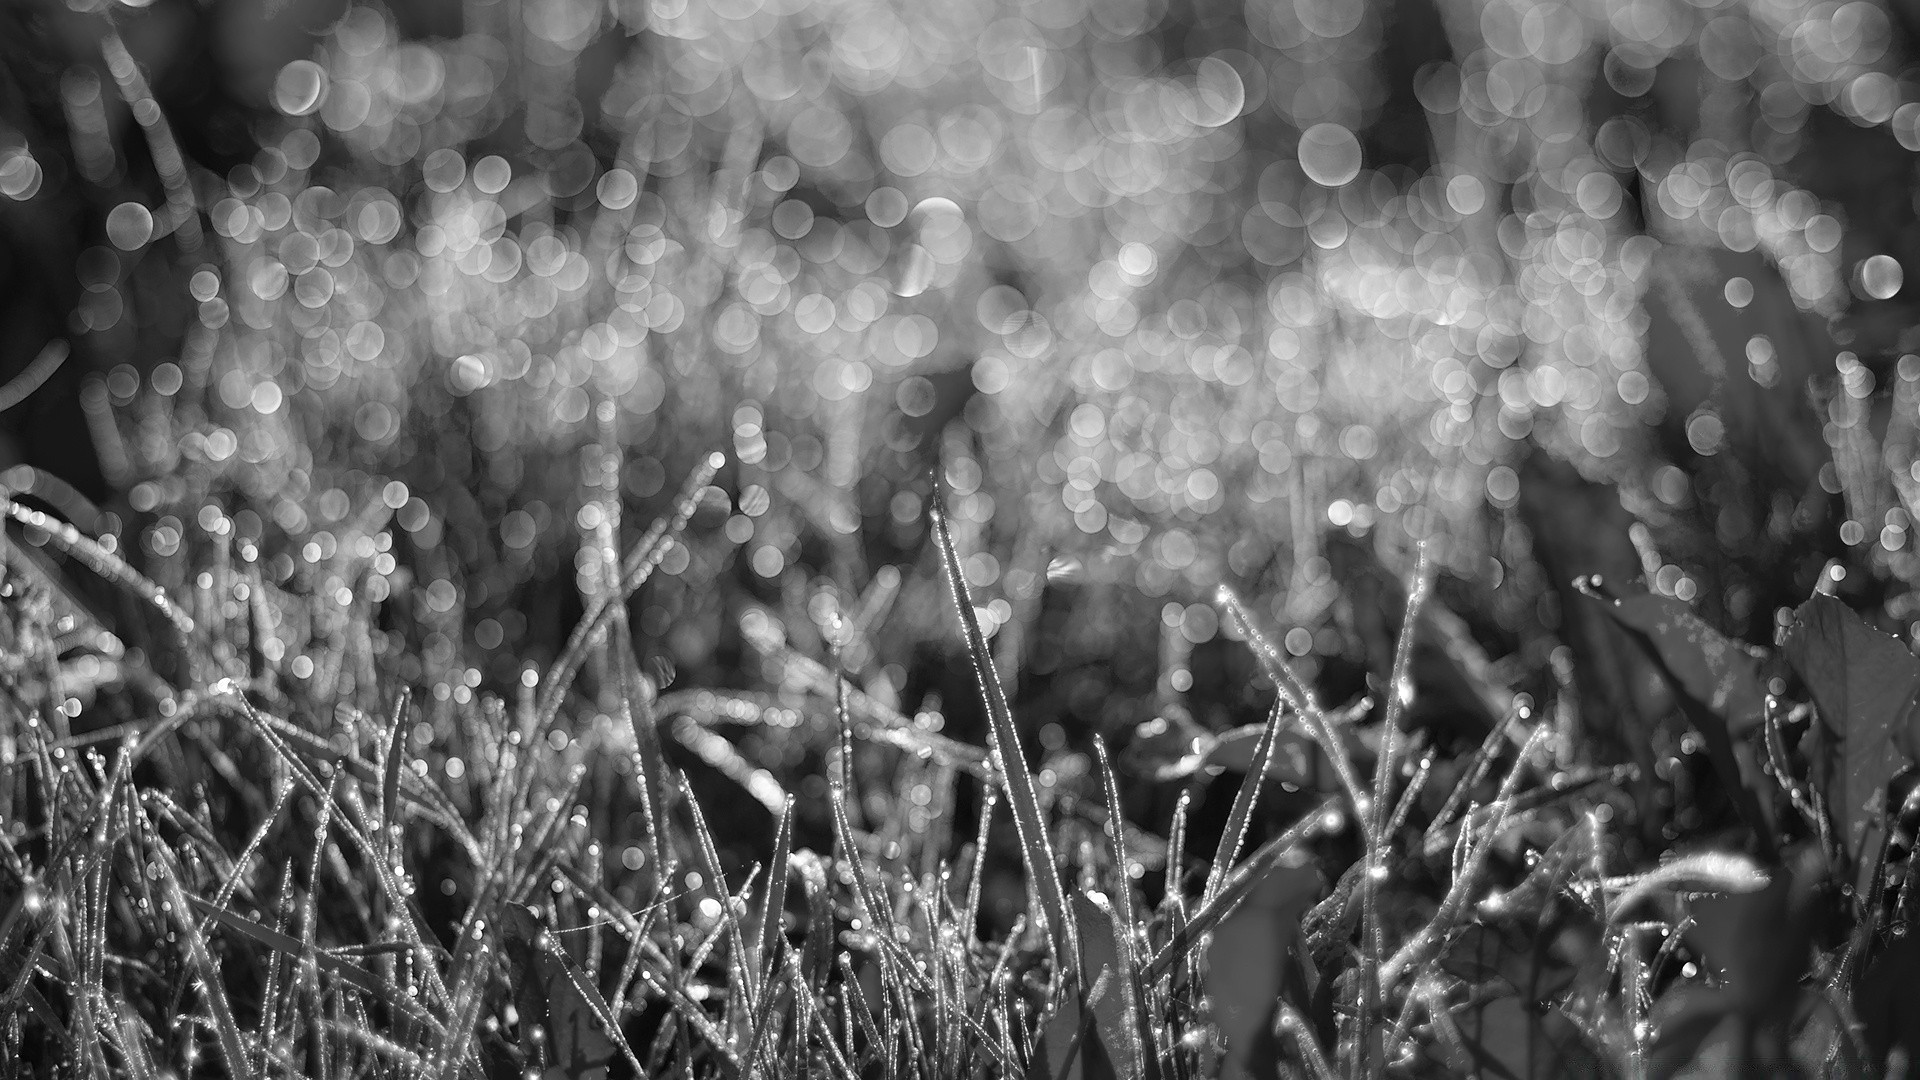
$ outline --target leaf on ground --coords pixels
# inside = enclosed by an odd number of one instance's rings
[[[1591,949],[1602,939],[1602,928],[1586,908],[1554,898],[1544,910],[1501,920],[1482,918],[1469,923],[1451,942],[1439,965],[1446,972],[1483,991],[1504,993],[1532,1003],[1560,999],[1572,988]]]
[[[1718,633],[1680,600],[1651,593],[1623,596],[1608,594],[1597,577],[1575,582],[1580,591],[1600,603],[1611,617],[1631,634],[1665,674],[1690,722],[1703,739],[1712,765],[1742,818],[1746,820],[1769,856],[1776,844],[1771,816],[1759,792],[1770,792],[1771,783],[1762,773],[1751,751],[1736,747],[1735,738],[1757,727],[1764,717],[1765,688],[1756,655],[1746,646]]]
[[[1810,1001],[1801,984],[1813,955],[1813,936],[1824,914],[1817,909],[1830,872],[1823,851],[1812,843],[1789,852],[1764,889],[1696,900],[1691,905],[1685,943],[1719,977],[1717,986],[1702,982],[1676,986],[1661,996],[1654,1010],[1655,1039],[1648,1055],[1649,1076],[1706,1075],[1747,1075],[1757,1062],[1784,1060],[1795,1019]]]
[[[1811,759],[1812,778],[1822,791],[1863,895],[1877,870],[1878,856],[1887,828],[1886,787],[1903,765],[1901,755],[1911,757],[1920,716],[1920,662],[1902,642],[1869,626],[1838,599],[1818,593],[1798,608],[1781,649],[1810,692],[1819,713]]]

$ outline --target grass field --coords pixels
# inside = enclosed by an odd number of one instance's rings
[[[0,470],[0,1076],[950,1077],[1906,1076],[1920,1035],[1910,862],[1919,810],[1919,370],[1903,268],[1920,250],[1910,197],[1920,125],[1897,21],[1877,4],[1192,4],[463,3],[453,37],[405,32],[417,5],[344,6],[262,81],[244,162],[213,169],[157,101],[167,83],[165,1],[124,12],[73,4],[57,24],[92,50],[61,81],[65,140],[0,139],[0,226],[90,207],[71,328],[0,399],[71,363],[106,491],[90,499],[45,462]]]

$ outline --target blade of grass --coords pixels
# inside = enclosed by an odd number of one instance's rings
[[[243,1041],[219,969],[192,914],[192,909],[182,886],[172,850],[158,837],[144,813],[137,816],[144,847],[149,851],[152,866],[158,867],[161,890],[169,904],[171,916],[186,947],[188,969],[192,972],[211,1013],[222,1057],[229,1075],[239,1080],[256,1080],[257,1074]]]
[[[1159,1027],[1148,1018],[1147,1009],[1150,998],[1139,964],[1139,918],[1134,902],[1129,856],[1126,850],[1118,785],[1104,740],[1096,734],[1094,741],[1098,768],[1109,817],[1106,833],[1116,871],[1109,915],[1119,967],[1115,974],[1121,983],[1127,1020],[1126,1040],[1131,1075],[1145,1079],[1158,1074],[1151,1066],[1160,1059],[1155,1034]],[[1098,907],[1098,893],[1088,894]]]
[[[543,733],[553,722],[595,637],[606,628],[614,610],[646,582],[668,552],[670,543],[685,528],[699,504],[701,494],[724,462],[724,455],[714,451],[688,476],[670,516],[657,520],[629,552],[622,566],[619,588],[591,597],[591,607],[575,628],[549,674],[539,698],[536,713],[535,734]]]
[[[774,852],[766,887],[760,941],[757,985],[766,988],[773,986],[780,960],[779,953],[785,943],[783,920],[792,847],[794,801],[790,794],[785,800],[776,834]]]
[[[118,555],[82,533],[72,525],[0,495],[0,512],[20,523],[46,532],[51,544],[106,580],[127,590],[161,614],[181,637],[183,643],[190,643],[195,628],[191,617],[174,602],[164,589],[136,570]]]
[[[435,1033],[441,1029],[438,1021],[396,986],[367,969],[328,950],[306,948],[298,939],[240,915],[199,897],[189,896],[188,903],[211,923],[216,922],[260,945],[300,962],[309,961],[344,982],[379,998],[398,1011],[403,1011]]]
[[[406,717],[410,703],[410,688],[403,688],[396,697],[389,723],[381,788],[380,819],[384,829],[389,861],[397,860],[400,835],[398,811],[400,776],[405,762]]]
[[[711,895],[721,907],[720,920],[727,939],[728,1008],[742,1007],[747,1014],[752,1014],[757,991],[750,958],[746,950],[744,937],[724,877],[717,849],[703,813],[683,774],[678,782],[686,807],[692,818],[694,835]]]
[[[1155,983],[1187,956],[1216,925],[1236,908],[1268,872],[1296,853],[1300,845],[1337,825],[1337,821],[1345,816],[1338,806],[1337,797],[1330,797],[1278,836],[1264,844],[1232,871],[1218,892],[1195,909],[1188,920],[1156,954],[1141,973],[1145,982]]]
[[[1202,894],[1203,904],[1217,895],[1229,872],[1243,842],[1252,810],[1265,776],[1284,713],[1281,702],[1276,701],[1257,743],[1251,765],[1237,792]]]
[[[1068,980],[1077,978],[1078,949],[1077,932],[1066,900],[1032,776],[1028,771],[1018,733],[977,617],[944,509],[937,497],[929,502],[930,515],[947,583],[957,609],[976,678],[991,724],[992,750],[1007,789],[1028,878],[1038,893],[1055,963]]]
[[[1379,1043],[1380,1030],[1374,1019],[1380,1003],[1379,967],[1385,947],[1379,909],[1379,886],[1388,874],[1392,834],[1386,830],[1392,813],[1392,787],[1398,770],[1399,736],[1406,709],[1412,704],[1415,690],[1411,676],[1411,662],[1423,605],[1433,580],[1425,540],[1419,543],[1415,573],[1407,594],[1392,666],[1374,776],[1372,829],[1365,856],[1366,868],[1360,880],[1362,950],[1355,1032],[1361,1072],[1374,1080],[1383,1075],[1387,1057]]]
[[[663,880],[672,874],[676,861],[668,799],[668,770],[660,738],[658,717],[635,659],[629,624],[623,616],[616,619],[613,630],[614,643],[611,651],[619,673],[620,685],[619,705],[636,740],[636,771],[642,794],[641,805],[656,873]]]
[[[1535,750],[1551,733],[1550,724],[1535,725],[1512,768],[1503,779],[1482,842],[1469,846],[1437,913],[1380,968],[1380,985],[1389,993],[1402,976],[1431,957],[1441,946],[1466,906],[1471,891],[1492,850],[1522,774]],[[1462,844],[1467,844],[1472,830],[1462,828]]]
[[[452,988],[453,1010],[422,1075],[437,1080],[456,1080],[463,1062],[467,1059],[476,1026],[485,1002],[484,983],[481,974],[491,967],[492,953],[483,933],[476,933],[470,961]]]
[[[1313,691],[1294,671],[1282,652],[1258,627],[1251,612],[1231,589],[1223,585],[1216,590],[1216,603],[1240,626],[1257,661],[1291,709],[1302,718],[1307,732],[1320,746],[1329,759],[1356,812],[1356,819],[1365,834],[1371,836],[1373,825],[1370,796],[1362,785],[1345,744],[1331,726]]]
[[[685,716],[675,718],[669,729],[675,740],[737,786],[771,815],[779,815],[788,796],[772,773],[755,765],[724,736],[704,728]]]

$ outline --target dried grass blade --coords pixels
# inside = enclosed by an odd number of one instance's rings
[[[937,762],[967,771],[978,778],[995,778],[988,754],[980,748],[916,727],[912,720],[854,686],[844,688],[849,709],[861,723],[858,734],[871,741],[885,743],[906,751],[930,753]],[[788,647],[773,627],[772,615],[768,615],[764,623],[743,619],[740,626],[748,643],[761,655],[779,660],[786,681],[798,684],[820,697],[837,700],[843,680],[825,665]]]
[[[467,1056],[474,1032],[485,1001],[484,984],[481,974],[491,967],[492,957],[488,944],[484,940],[476,943],[471,959],[453,990],[452,997],[454,1008],[423,1074],[436,1080],[454,1080]]]

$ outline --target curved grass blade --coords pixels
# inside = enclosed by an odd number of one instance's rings
[[[32,361],[0,389],[0,413],[4,413],[22,402],[49,379],[71,355],[71,348],[65,339],[55,338],[46,345]]]
[[[79,531],[76,527],[43,512],[21,505],[0,495],[0,512],[20,523],[46,532],[52,545],[74,558],[103,578],[130,591],[161,614],[181,636],[185,643],[194,632],[194,623],[190,616],[176,604],[163,588],[140,573],[119,556]]]
[[[0,471],[0,491],[27,495],[51,506],[84,533],[97,533],[101,531],[103,514],[99,507],[65,480],[36,466],[21,464]],[[6,410],[0,406],[0,413]]]

